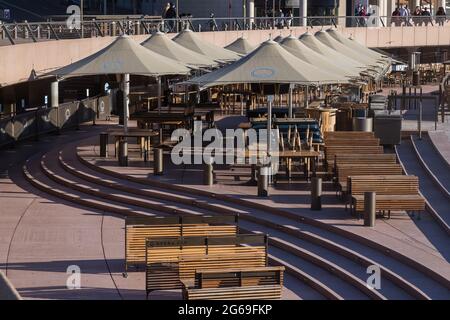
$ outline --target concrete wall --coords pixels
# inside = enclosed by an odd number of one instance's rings
[[[95,38],[39,42],[0,47],[0,87],[28,80],[33,69],[41,76],[53,69],[61,67],[76,61],[96,52],[111,43],[115,39],[110,37],[99,37]],[[450,24],[442,27],[436,26],[377,28],[346,28],[340,27],[341,32],[356,39],[363,44],[370,47],[384,48],[434,46],[450,46]],[[203,39],[221,46],[227,45],[242,35],[243,31],[229,31],[225,32],[209,32],[197,33]],[[252,44],[258,44],[268,39],[271,34],[273,38],[280,34],[280,30],[251,30],[244,33]],[[302,27],[297,27],[290,30],[282,30],[281,35],[288,36],[291,32],[295,36],[299,36],[307,30]],[[138,41],[143,41],[148,35],[134,37]]]

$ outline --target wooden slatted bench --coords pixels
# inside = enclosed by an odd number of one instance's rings
[[[352,145],[365,146],[379,146],[380,144],[380,139],[376,138],[358,139],[360,138],[350,139],[343,139],[339,138],[339,139],[334,138],[332,139],[325,139],[324,142],[326,146],[348,146]]]
[[[403,170],[400,164],[394,163],[382,164],[376,163],[372,163],[358,164],[360,163],[350,164],[341,163],[336,165],[336,181],[340,188],[340,192],[346,193],[347,189],[347,180],[349,176],[368,175],[402,175]]]
[[[334,160],[336,155],[345,154],[381,154],[385,152],[382,146],[359,146],[354,144],[347,146],[325,146],[325,158],[327,166],[329,167],[334,164]]]
[[[425,210],[425,201],[419,192],[419,184],[418,177],[414,176],[400,175],[367,175],[365,176],[362,175],[358,176],[349,176],[347,185],[350,199],[349,199],[352,210],[352,212],[359,213],[364,210],[364,192],[376,192],[376,211],[388,212],[389,216],[391,211],[407,211],[418,212],[420,218],[420,213]]]
[[[145,246],[147,238],[162,238],[184,236],[204,236],[227,235],[235,235],[239,233],[238,224],[238,215],[233,216],[229,215],[227,216],[180,216],[158,217],[127,217],[125,221],[125,269],[127,273],[130,266],[138,267],[145,264],[145,255],[146,251]]]
[[[325,132],[324,135],[324,139],[340,138],[340,139],[344,138],[344,139],[373,138],[375,138],[374,132],[353,131],[335,131],[331,132]]]
[[[199,269],[196,273],[194,281],[183,281],[183,298],[187,300],[233,300],[256,299],[260,300],[271,299],[281,299],[283,285],[284,267],[263,267],[261,268],[239,268],[220,271],[215,271]]]
[[[333,166],[329,166],[329,173],[336,172],[336,167],[340,164],[353,164],[357,165],[370,164],[393,164],[397,163],[397,158],[395,154],[361,154],[357,153],[355,154],[336,154],[335,157]]]
[[[227,268],[239,266],[257,267],[266,266],[268,262],[267,252],[268,244],[268,236],[260,234],[252,234],[244,235],[243,234],[232,236],[221,236],[209,237],[205,236],[187,237],[177,237],[162,239],[148,239],[146,243],[146,287],[147,297],[153,290],[179,289],[181,286],[180,277],[185,279],[191,277],[195,274],[195,269],[203,267],[213,269],[216,267]],[[224,261],[220,266],[220,260]]]

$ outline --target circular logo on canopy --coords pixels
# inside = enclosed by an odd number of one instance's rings
[[[105,105],[103,100],[102,102],[101,100],[99,108],[100,113],[104,113],[105,109]]]
[[[274,76],[276,72],[274,69],[267,67],[259,67],[261,68],[256,68],[251,72],[252,77],[262,79],[266,79],[270,78]]]
[[[70,118],[71,114],[70,110],[68,109],[66,109],[65,114],[66,121],[67,120]]]

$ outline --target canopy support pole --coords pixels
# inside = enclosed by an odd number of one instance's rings
[[[56,120],[57,124],[56,125],[58,129],[58,133],[59,131],[59,126],[60,128],[59,119],[59,83],[57,79],[55,81],[51,83],[51,107],[56,109],[56,114],[57,118]]]
[[[293,118],[293,89],[294,85],[292,84],[290,84],[289,87],[288,105],[288,118]]]
[[[306,85],[305,90],[305,95],[304,100],[305,98],[304,107],[307,108],[309,107],[309,87],[310,86]]]
[[[267,125],[267,156],[270,157],[271,145],[271,137],[272,117],[272,106],[274,98],[274,96],[268,96],[268,106]]]
[[[157,77],[157,86],[158,86],[157,90],[158,98],[158,112],[160,115],[161,111],[162,103],[161,97],[162,91],[162,84],[161,77]]]
[[[124,128],[124,132],[128,132],[128,128],[129,110],[129,104],[130,84],[130,74],[124,74],[123,79],[123,84],[122,82],[123,88],[123,115],[124,117],[123,122]]]

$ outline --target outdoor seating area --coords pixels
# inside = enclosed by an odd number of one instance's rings
[[[165,18],[150,32],[84,39],[91,48],[83,51],[82,58],[31,74],[32,85],[9,92],[0,85],[0,93],[26,92],[22,104],[45,100],[45,107],[0,119],[0,187],[0,196],[9,215],[0,213],[0,230],[7,241],[3,247],[0,279],[9,277],[26,299],[76,299],[85,297],[148,300],[149,305],[165,299],[181,300],[186,309],[193,300],[424,300],[449,298],[448,252],[450,184],[446,116],[449,102],[448,72],[444,63],[418,63],[419,55],[413,52],[408,70],[395,74],[405,63],[398,52],[384,47],[370,48],[363,44],[380,43],[380,38],[358,43],[363,34],[387,37],[392,31],[385,34],[336,25],[317,28],[312,25],[292,26],[292,30],[257,30],[196,32],[188,17],[184,26]],[[368,283],[377,275],[383,286]],[[33,89],[46,95],[32,98]],[[47,287],[41,277],[50,279]]]
[[[338,132],[327,133],[325,140],[325,152],[328,168],[334,179],[342,198],[349,204],[351,213],[358,216],[365,211],[365,192],[376,192],[375,210],[383,216],[387,213],[389,219],[392,211],[405,211],[419,214],[425,210],[425,200],[419,193],[419,182],[417,177],[413,176],[403,175],[403,168],[397,161],[395,154],[384,154],[384,149],[379,145],[379,141],[372,132],[361,134],[355,131],[351,132]]]

